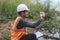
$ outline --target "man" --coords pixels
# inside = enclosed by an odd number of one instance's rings
[[[35,23],[32,24],[32,23],[26,21],[25,18],[28,17],[28,11],[29,11],[28,7],[24,4],[21,4],[17,6],[17,9],[18,15],[13,24],[12,30],[11,33],[11,40],[33,40],[31,39],[36,40],[37,40],[38,36],[39,38],[38,34],[41,34],[39,32],[32,34],[28,34],[26,31],[26,27],[34,28],[38,28],[36,27],[39,26],[42,21],[43,21],[45,16],[41,16],[41,19],[40,19]]]

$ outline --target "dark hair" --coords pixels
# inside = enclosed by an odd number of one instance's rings
[[[21,15],[21,12],[18,12],[18,15]]]
[[[25,10],[17,13],[19,14],[17,15],[21,15],[22,12],[27,12],[29,11]]]

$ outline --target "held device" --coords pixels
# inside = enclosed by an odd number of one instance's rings
[[[44,16],[45,18],[45,12],[40,12],[40,16]]]

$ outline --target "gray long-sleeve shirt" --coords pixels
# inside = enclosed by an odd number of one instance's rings
[[[35,28],[40,25],[40,24],[43,20],[42,19],[37,21],[38,22],[32,23],[31,23],[22,18],[20,19],[19,20],[17,24],[17,28],[27,27],[34,28]]]

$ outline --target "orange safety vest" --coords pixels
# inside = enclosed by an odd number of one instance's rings
[[[11,40],[20,40],[20,39],[23,35],[27,35],[26,28],[26,27],[19,28],[19,29],[16,27],[18,20],[22,18],[21,16],[18,16],[14,22],[11,32]]]

